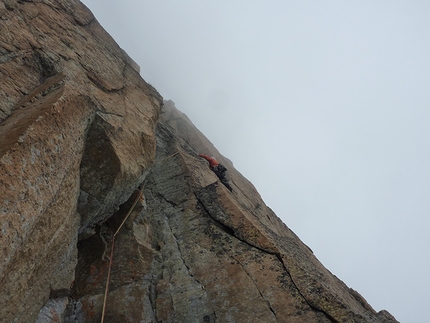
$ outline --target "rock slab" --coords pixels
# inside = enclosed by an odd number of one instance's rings
[[[105,322],[308,322],[398,322],[386,311],[376,312],[360,295],[330,273],[315,257],[310,249],[265,205],[257,191],[211,143],[171,101],[163,101],[157,91],[140,77],[138,66],[102,28],[89,10],[77,0],[40,0],[28,1],[0,0],[0,204],[0,322],[74,323],[100,322],[103,314]],[[234,192],[228,191],[208,167],[207,162],[197,157],[198,152],[215,156],[225,167]],[[110,271],[109,290],[103,312],[106,283]]]

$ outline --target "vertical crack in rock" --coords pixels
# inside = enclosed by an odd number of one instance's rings
[[[191,272],[191,270],[189,266],[187,264],[183,256],[182,252],[181,247],[175,234],[172,229],[172,228],[169,223],[169,221],[166,215],[164,214],[165,219],[166,217],[166,222],[174,240],[178,251],[179,252],[179,256],[181,259],[183,264],[187,270],[187,272],[188,276],[192,278],[197,284],[201,286],[202,290],[203,288],[203,286],[200,281],[198,281]]]
[[[29,322],[46,323],[56,319],[54,312],[66,323],[100,323],[113,232],[100,232],[103,223],[113,231],[124,217],[130,195],[146,179],[147,210],[134,210],[116,237],[105,322],[187,322],[212,323],[219,322],[346,323],[397,323],[387,311],[376,312],[361,298],[322,266],[293,232],[265,205],[256,189],[234,167],[171,101],[165,102],[153,87],[144,81],[138,73],[139,67],[99,24],[90,11],[78,0],[21,1],[0,1],[0,29],[9,31],[0,35],[0,67],[7,80],[0,85],[0,187],[3,199],[0,209],[1,266],[0,271],[0,322]],[[228,169],[227,176],[235,188],[232,194],[224,188],[205,162],[197,157],[198,152],[214,156]],[[74,299],[67,299],[69,287]]]
[[[158,279],[156,280],[152,277],[151,276],[149,287],[149,299],[154,317],[155,321],[158,322],[157,311],[157,307],[156,303],[157,297],[157,290],[156,286]]]
[[[277,323],[278,321],[275,310],[271,307],[270,301],[266,299],[262,292],[259,288],[255,280],[254,279],[246,269],[242,263],[242,262],[237,259],[233,256],[231,257],[241,266],[243,270],[247,275],[254,285],[256,290],[257,290],[262,299],[266,302],[267,306],[272,314]]]
[[[232,236],[238,240],[252,248],[256,249],[263,253],[269,254],[275,256],[278,260],[294,285],[297,291],[310,308],[325,315],[331,322],[336,323],[340,323],[327,313],[321,309],[312,305],[303,294],[300,289],[295,282],[291,274],[283,260],[280,253],[272,252],[261,248],[237,236],[234,229],[226,225],[213,216],[209,210],[205,206],[204,202],[195,194],[196,199],[199,201],[200,205],[204,208],[206,212],[221,230]],[[268,304],[269,310],[270,308],[276,319],[276,313],[271,307],[269,302],[262,295],[260,290],[256,287],[262,297]],[[242,267],[243,269],[243,265],[236,259],[235,259]],[[250,277],[250,278],[255,284],[255,281]],[[244,270],[244,271],[249,275],[245,269]]]
[[[330,315],[324,311],[312,305],[303,294],[302,292],[294,280],[291,274],[286,265],[282,259],[281,253],[277,253],[273,255],[275,255],[284,268],[294,286],[303,299],[309,306],[311,308],[314,310],[323,314],[331,321],[329,322],[338,323],[340,322],[334,318]]]
[[[207,209],[203,201],[196,195],[195,196],[196,198],[199,202],[206,212],[216,224],[221,229],[228,234],[231,235],[237,239],[251,247],[256,249],[262,252],[274,255],[276,255],[275,253],[271,253],[255,245],[254,245],[247,241],[237,236],[234,229],[230,227],[223,223],[211,214],[210,210]]]
[[[165,258],[164,264],[166,265],[170,262],[172,266],[163,271],[167,271],[168,279],[170,286],[171,292],[168,292],[173,310],[173,316],[180,322],[184,322],[199,321],[202,315],[206,315],[213,310],[207,308],[208,304],[208,297],[204,288],[200,281],[193,275],[182,253],[181,245],[170,223],[170,219],[166,212],[162,216],[167,229],[166,234],[170,236],[167,241],[172,240],[169,246],[170,251],[166,250],[168,258]]]

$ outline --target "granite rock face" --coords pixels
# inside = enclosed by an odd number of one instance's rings
[[[312,252],[264,203],[257,191],[211,143],[171,101],[163,101],[160,95],[139,76],[139,68],[103,29],[84,5],[75,0],[0,1],[0,246],[0,322],[83,322],[100,322],[104,312],[104,322],[374,322],[387,323],[398,322],[386,311],[376,312],[360,295],[330,273],[315,257]],[[233,193],[225,188],[198,153],[213,155],[226,166]],[[109,292],[104,293],[109,272]]]
[[[52,291],[70,288],[75,273],[78,235],[93,231],[96,224],[109,218],[129,197],[148,171],[155,157],[155,139],[154,128],[157,121],[162,100],[158,93],[142,79],[130,63],[130,59],[100,26],[89,10],[78,1],[11,1],[0,1],[0,246],[0,322],[32,322]]]

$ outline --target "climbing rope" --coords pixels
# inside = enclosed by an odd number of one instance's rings
[[[109,264],[107,280],[105,290],[103,305],[101,323],[103,323],[105,314],[107,299],[110,280],[111,269],[112,267],[114,250],[115,240],[116,235],[117,235],[124,224],[127,220],[134,209],[137,203],[143,196],[143,186],[142,189],[140,189],[138,194],[134,202],[126,216],[114,234],[112,240],[112,244],[110,256],[110,260]]]
[[[155,162],[158,163],[159,163],[174,156],[178,154],[181,154],[179,151],[171,155],[169,155],[169,156],[162,159],[158,161]]]
[[[143,190],[144,186],[140,189],[138,194],[129,211],[120,225],[114,234],[112,240],[112,245],[110,255],[110,259],[106,284],[104,296],[102,312],[101,323],[104,323],[104,319],[105,315],[107,299],[108,295],[110,280],[111,270],[113,262],[114,247],[115,243],[115,238],[127,220],[134,209],[138,201],[142,199],[143,197]],[[181,154],[179,151],[169,156],[158,161],[155,163],[159,163],[168,159],[176,155]]]

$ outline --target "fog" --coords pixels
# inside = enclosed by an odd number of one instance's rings
[[[85,0],[85,4],[91,9],[100,23],[140,66],[142,77],[156,88],[165,99],[171,99],[258,190],[265,201],[288,226],[308,245],[323,264],[350,287],[359,291],[376,310],[386,309],[401,322],[430,323],[428,307],[430,296],[429,224],[430,198],[430,105],[430,2],[426,1],[230,1],[127,1]]]

